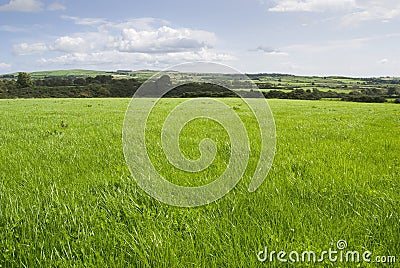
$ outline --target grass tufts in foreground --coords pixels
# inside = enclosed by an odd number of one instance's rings
[[[145,194],[130,176],[122,153],[121,130],[128,99],[44,99],[40,100],[0,100],[0,267],[67,267],[74,266],[107,267],[145,266],[154,267],[248,267],[260,265],[255,254],[266,247],[271,250],[299,251],[310,250],[320,251],[334,249],[338,240],[347,240],[349,250],[371,251],[374,255],[397,256],[400,261],[400,192],[400,108],[392,104],[366,104],[318,101],[269,100],[277,128],[277,151],[274,164],[264,184],[254,193],[247,193],[248,179],[242,180],[235,189],[222,199],[207,206],[188,209],[172,207],[160,203]],[[220,126],[201,122],[198,130],[193,124],[184,131],[189,134],[198,131],[209,131],[209,136],[216,135]],[[226,100],[240,116],[246,117],[238,99]],[[173,108],[180,100],[166,99],[161,105],[160,112]],[[198,151],[188,148],[184,153],[195,156]],[[265,265],[279,267],[282,263],[274,262]],[[334,264],[326,262],[318,265],[327,267]],[[224,163],[224,155],[218,160]]]

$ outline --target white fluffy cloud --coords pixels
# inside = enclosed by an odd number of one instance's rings
[[[46,43],[21,43],[20,44],[14,45],[13,48],[14,53],[18,55],[28,55],[37,54],[48,50],[49,49]]]
[[[69,65],[73,66],[77,65],[82,66],[97,66],[102,65],[108,68],[125,68],[128,66],[144,66],[161,68],[187,61],[224,61],[234,59],[230,55],[218,53],[212,50],[204,49],[197,52],[183,52],[159,54],[137,53],[132,53],[116,51],[106,51],[87,53],[69,53],[57,57],[47,58],[43,58],[39,60],[39,63],[47,66],[51,64],[68,66]]]
[[[37,0],[9,0],[11,1],[7,4],[0,6],[0,11],[10,11],[29,12],[34,12],[42,10],[43,6],[42,2]]]
[[[10,0],[8,3],[0,6],[0,11],[5,11],[26,12],[36,12],[44,10],[52,11],[56,11],[65,10],[66,8],[63,4],[56,2],[49,4],[45,9],[43,2],[39,0]]]
[[[75,24],[79,25],[94,26],[107,23],[106,22],[106,20],[102,18],[81,18],[72,16],[68,16],[64,15],[60,17],[66,20],[72,20]]]
[[[382,58],[379,62],[382,64],[388,64],[389,62],[389,60],[385,58],[383,60]]]
[[[385,21],[393,19],[400,16],[400,1],[394,0],[380,0],[382,1],[374,0],[367,0],[363,1],[357,0],[357,9],[352,12],[348,14],[343,18],[343,23],[350,24],[365,21],[376,20],[380,20]]]
[[[71,64],[90,65],[97,65],[106,64],[110,66],[125,66],[134,64],[160,67],[184,61],[197,61],[201,60],[218,61],[230,60],[234,58],[226,54],[219,53],[213,48],[217,40],[214,33],[195,29],[171,27],[168,22],[152,18],[132,19],[120,22],[112,22],[99,18],[80,18],[63,16],[64,19],[71,20],[76,24],[92,27],[92,31],[77,33],[65,36],[60,36],[46,43],[22,43],[14,46],[14,53],[18,55],[26,55],[42,53],[43,57],[38,61],[42,64],[58,64],[67,65]]]
[[[65,4],[64,6],[63,4],[56,2],[55,2],[51,4],[47,7],[47,10],[52,11],[59,11],[66,10]]]
[[[341,21],[348,24],[372,20],[389,20],[400,16],[400,1],[396,0],[327,0],[323,1],[319,0],[275,0],[273,7],[269,8],[269,12],[320,12],[335,11],[344,13]]]
[[[11,65],[6,63],[0,62],[0,70],[5,70],[11,68]]]
[[[11,32],[25,32],[26,30],[25,28],[13,26],[11,25],[1,25],[0,27],[0,31]]]
[[[309,12],[317,11],[340,10],[347,9],[356,7],[356,0],[327,0],[323,1],[319,0],[281,0],[279,1],[275,1],[276,5],[268,10],[274,12],[306,11]]]
[[[51,46],[51,49],[66,52],[74,52],[81,51],[86,49],[87,44],[83,38],[81,37],[80,37],[63,36],[56,39],[53,46]]]
[[[175,29],[165,26],[164,26],[152,31],[138,31],[134,29],[124,29],[120,38],[116,41],[115,46],[119,51],[128,52],[157,53],[179,52],[190,51],[197,51],[202,48],[210,46],[215,40],[215,35],[212,33],[204,31],[199,31],[188,29]]]

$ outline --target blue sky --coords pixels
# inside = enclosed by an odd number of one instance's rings
[[[177,1],[130,1],[24,0],[0,0],[0,73],[74,68],[105,70],[128,69],[161,69],[177,64],[190,61],[211,61],[226,64],[244,72],[275,72],[305,75],[388,76],[400,76],[400,0],[287,0]]]

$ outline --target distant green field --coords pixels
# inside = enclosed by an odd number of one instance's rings
[[[112,73],[110,72],[105,71],[85,70],[80,70],[78,69],[74,70],[66,70],[48,71],[44,71],[34,72],[30,73],[33,79],[41,79],[47,77],[62,77],[67,76],[88,77],[94,77],[98,75],[109,75]],[[17,72],[16,74],[13,75],[17,75]]]
[[[335,248],[337,240],[347,240],[349,250],[370,251],[376,256],[396,256],[400,262],[400,106],[393,104],[367,104],[327,101],[269,100],[277,128],[277,151],[273,166],[263,185],[254,193],[247,192],[248,176],[241,180],[235,189],[217,202],[199,208],[178,208],[163,204],[150,197],[139,188],[127,169],[122,149],[121,130],[129,99],[17,99],[0,101],[0,267],[68,267],[72,266],[111,267],[255,267],[261,264],[257,259],[257,253],[267,247],[272,251],[313,250],[317,252]],[[226,163],[226,136],[218,124],[202,121],[189,125],[183,132],[184,153],[190,157],[198,157],[198,137],[208,135],[216,140],[219,154],[208,175],[219,174]],[[157,144],[158,119],[164,116],[183,99],[164,99],[149,120],[149,138],[151,158],[164,175],[172,175]],[[249,136],[256,137],[257,129],[251,127],[254,120],[239,99],[224,99],[249,127]],[[336,263],[333,267],[375,267],[374,264],[362,264]],[[209,182],[209,178],[194,176],[192,181],[182,182],[191,185]],[[258,149],[250,155],[249,170],[254,169]],[[282,262],[264,263],[265,267],[282,267]],[[333,264],[326,261],[314,266],[329,267]],[[303,263],[298,267],[315,265]]]
[[[114,71],[107,71],[91,70],[74,69],[70,70],[59,70],[43,71],[31,72],[30,74],[33,79],[39,79],[50,78],[59,77],[57,78],[63,77],[67,78],[68,77],[82,77],[84,78],[89,77],[93,77],[103,75],[111,75],[115,79],[129,79],[134,78],[140,80],[146,80],[156,73],[156,71],[146,71],[124,72],[118,73]],[[13,73],[14,76],[17,77],[18,73]]]
[[[317,89],[321,91],[326,91],[331,90],[340,93],[348,93],[354,91],[369,89],[379,89],[384,90],[390,87],[394,87],[398,88],[398,78],[393,77],[391,78],[382,78],[376,79],[380,82],[359,78],[343,77],[324,77],[302,76],[287,76],[284,75],[280,76],[260,76],[256,82],[257,83],[267,83],[278,89],[286,89],[301,88],[305,90],[310,89]]]

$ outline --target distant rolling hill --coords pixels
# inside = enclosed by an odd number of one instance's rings
[[[75,69],[70,70],[52,70],[44,71],[30,72],[31,77],[34,79],[55,78],[58,77],[72,77],[79,78],[95,77],[99,75],[111,75],[115,78],[118,79],[131,78],[135,78],[139,80],[145,80],[155,74],[158,71],[148,70],[143,70],[133,71],[127,70],[107,71],[91,70]],[[18,76],[18,72],[14,73],[0,75],[0,78],[10,78]]]
[[[64,70],[44,71],[34,72],[30,73],[32,77],[33,78],[38,79],[48,77],[63,77],[67,76],[84,77],[94,77],[98,75],[111,75],[115,73],[113,72],[104,71],[88,70],[74,69],[72,70]],[[18,73],[13,74],[18,76]]]

